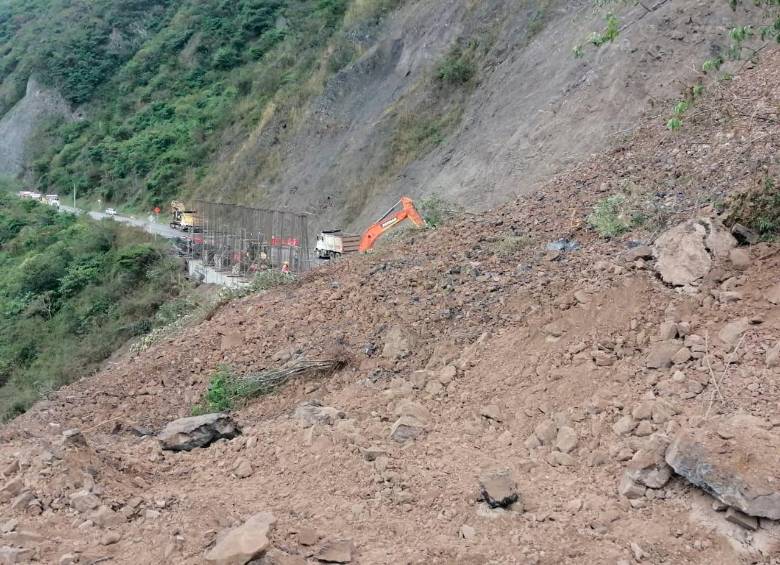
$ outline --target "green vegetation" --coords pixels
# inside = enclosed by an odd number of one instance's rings
[[[437,228],[462,211],[461,207],[440,197],[437,193],[422,199],[417,202],[416,206],[429,228]]]
[[[630,230],[635,223],[627,206],[628,198],[622,194],[614,194],[598,202],[594,207],[593,211],[588,217],[588,222],[602,237],[609,238],[616,237]]]
[[[531,245],[532,241],[530,238],[525,236],[509,235],[499,240],[493,244],[493,251],[497,257],[504,258],[504,259],[514,257],[519,252]]]
[[[453,85],[462,85],[467,83],[473,79],[477,72],[476,55],[477,42],[471,42],[464,48],[457,44],[438,65],[435,74],[437,79],[443,83]]]
[[[98,0],[76,3],[65,0],[0,0],[0,115],[19,99],[30,75],[58,89],[68,101],[84,107],[86,119],[75,122],[52,120],[36,138],[32,171],[38,184],[49,192],[70,193],[74,187],[85,197],[106,202],[122,202],[139,209],[166,204],[173,196],[194,191],[212,171],[211,159],[227,141],[246,137],[268,115],[292,116],[305,100],[319,93],[328,76],[347,65],[362,52],[353,29],[365,30],[379,23],[401,0],[177,0]]]
[[[751,190],[736,195],[727,205],[727,223],[740,223],[756,231],[765,239],[772,239],[780,236],[780,187],[778,187],[778,181],[770,177],[765,177],[758,186]]]
[[[0,387],[0,418],[6,419],[24,411],[39,397],[97,369],[101,363],[130,339],[148,332],[155,324],[155,314],[164,303],[177,295],[185,286],[179,262],[167,256],[163,248],[148,240],[145,235],[110,221],[98,223],[66,214],[32,201],[20,201],[4,193],[0,197]]]
[[[235,374],[229,366],[222,365],[211,375],[207,389],[200,403],[192,407],[192,415],[198,415],[231,411],[239,401],[247,397],[249,393],[246,383]]]

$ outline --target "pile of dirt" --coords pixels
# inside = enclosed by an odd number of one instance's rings
[[[355,257],[315,271],[296,284],[228,303],[209,320],[56,393],[1,431],[0,554],[5,561],[155,563],[245,562],[261,554],[260,563],[768,563],[780,552],[773,494],[780,477],[768,462],[777,459],[780,395],[774,384],[780,373],[780,246],[768,243],[740,247],[714,216],[728,196],[778,172],[780,53],[773,52],[701,101],[681,132],[669,132],[648,122],[612,151],[552,180],[544,190],[485,214],[464,216],[433,232],[410,232],[370,256]],[[346,350],[354,361],[331,377],[300,378],[232,414],[242,433],[209,437],[205,448],[166,451],[154,435],[173,420],[189,416],[219,365],[243,375],[333,356]],[[588,218],[597,202],[619,193],[633,220],[625,235],[605,240],[589,227]],[[671,287],[656,273],[656,256],[689,248],[706,267]],[[168,427],[178,433],[211,433],[200,419]]]

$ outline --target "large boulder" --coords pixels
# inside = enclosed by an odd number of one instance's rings
[[[745,415],[738,415],[727,419],[710,420],[704,427],[681,430],[667,449],[665,459],[675,472],[714,496],[724,503],[752,516],[780,520],[780,468],[777,463],[777,455],[780,451],[780,434],[770,430],[760,419]]]
[[[708,236],[708,231],[703,222],[694,220],[689,220],[661,234],[655,242],[654,247],[656,259],[656,269],[664,282],[674,286],[683,286],[701,279],[711,270],[712,260],[704,241]]]
[[[204,557],[206,562],[217,565],[244,565],[257,558],[261,557],[270,547],[270,534],[276,521],[273,515],[269,512],[262,512],[252,516],[243,524],[226,532],[218,539],[216,544]]]
[[[200,447],[205,447],[220,439],[232,439],[240,434],[240,429],[230,416],[224,413],[215,413],[199,416],[182,418],[169,423],[157,437],[161,444],[163,449],[174,451],[188,451]]]

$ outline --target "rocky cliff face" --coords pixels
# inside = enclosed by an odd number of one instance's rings
[[[540,181],[605,147],[626,131],[642,112],[657,111],[661,127],[673,103],[667,102],[695,80],[699,66],[736,18],[726,2],[702,3],[679,0],[626,8],[620,16],[623,29],[617,42],[577,60],[571,47],[604,25],[601,14],[593,11],[591,2],[518,2],[503,0],[475,3],[462,0],[441,2],[410,2],[397,12],[362,58],[330,80],[323,95],[306,108],[302,126],[290,134],[288,119],[266,119],[250,138],[238,144],[230,139],[222,157],[229,165],[203,187],[206,194],[221,191],[226,200],[243,198],[268,205],[287,206],[316,213],[322,225],[363,227],[405,193],[418,198],[436,193],[471,209],[487,208],[534,188]],[[474,84],[454,93],[436,85],[435,69],[456,43],[478,43],[475,54],[479,69]],[[432,148],[422,149],[415,159],[399,165],[394,144],[399,131],[441,116],[457,115],[456,124]],[[274,161],[274,178],[268,178],[268,161]]]
[[[17,176],[23,173],[27,161],[28,143],[42,122],[48,118],[61,116],[71,120],[75,117],[68,104],[57,92],[42,87],[35,79],[30,78],[28,82],[25,97],[0,119],[0,175]]]

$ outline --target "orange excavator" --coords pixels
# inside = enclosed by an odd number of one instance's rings
[[[372,225],[363,233],[358,250],[360,252],[366,252],[372,248],[379,237],[392,227],[408,219],[418,227],[423,227],[427,224],[415,207],[413,201],[407,197],[401,197],[401,199],[379,220]]]
[[[361,236],[343,233],[339,230],[323,231],[317,238],[316,248],[318,256],[324,259],[335,258],[343,254],[356,251],[364,253],[372,249],[378,238],[390,229],[408,219],[418,227],[426,227],[426,222],[415,207],[413,201],[407,197],[402,198],[376,222],[369,227]]]

